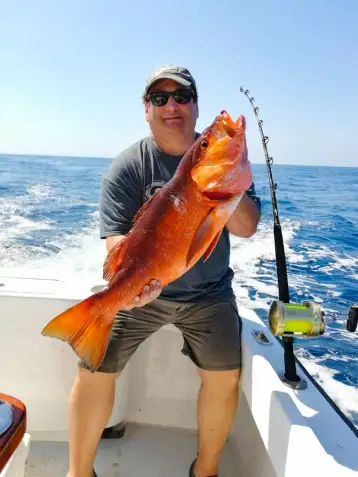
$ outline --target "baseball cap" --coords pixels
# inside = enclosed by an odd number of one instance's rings
[[[148,78],[146,84],[144,94],[145,96],[148,92],[148,91],[153,84],[159,80],[165,79],[169,79],[177,82],[185,87],[191,87],[194,91],[197,97],[197,91],[196,84],[195,80],[188,69],[183,66],[173,65],[165,65],[167,66],[162,66],[154,70]]]

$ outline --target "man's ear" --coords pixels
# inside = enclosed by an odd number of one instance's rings
[[[144,111],[145,119],[148,123],[149,106],[149,103],[147,102],[145,102],[144,105]]]
[[[199,106],[197,101],[196,106],[196,121],[199,117]]]

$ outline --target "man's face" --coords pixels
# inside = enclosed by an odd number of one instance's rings
[[[172,134],[184,137],[191,134],[194,134],[196,122],[198,117],[198,104],[192,100],[186,104],[178,104],[175,100],[173,96],[170,96],[167,103],[162,106],[155,106],[149,101],[145,103],[145,118],[148,122],[153,133],[157,135],[163,135]],[[160,80],[152,86],[149,92],[168,91],[174,91],[178,89],[183,89],[183,86],[171,80]]]

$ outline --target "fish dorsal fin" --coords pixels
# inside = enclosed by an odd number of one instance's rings
[[[109,252],[104,263],[103,268],[103,278],[108,281],[111,281],[112,279],[118,271],[121,265],[126,247],[125,244],[125,239],[120,240]]]
[[[133,219],[133,223],[137,222],[138,220],[142,215],[149,207],[153,200],[155,196],[155,194],[149,198],[136,213]]]
[[[212,209],[211,211],[200,226],[195,235],[189,248],[187,259],[187,266],[189,266],[193,259],[196,261],[198,255],[204,257],[205,262],[209,257],[218,243],[220,236],[222,232],[222,227],[218,232],[217,227],[217,223],[215,219],[215,209]]]
[[[109,252],[105,261],[103,268],[103,278],[106,280],[111,281],[112,279],[118,271],[121,265],[126,247],[124,245],[124,239],[115,245]],[[133,223],[137,222],[141,216],[148,208],[154,197],[154,195],[149,198],[137,212],[133,219]]]

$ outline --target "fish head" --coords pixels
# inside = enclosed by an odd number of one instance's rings
[[[240,115],[235,122],[226,111],[222,111],[208,128],[206,128],[196,142],[196,148],[192,165],[191,176],[199,190],[210,199],[228,199],[236,195],[241,194],[251,186],[252,182],[252,174],[251,165],[248,159],[246,140],[246,124],[244,116]]]

